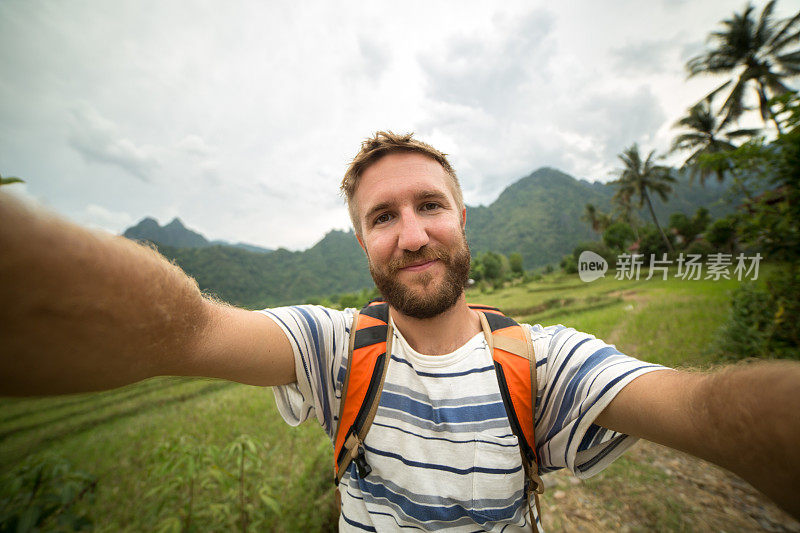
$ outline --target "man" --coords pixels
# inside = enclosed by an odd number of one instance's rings
[[[352,466],[340,484],[342,530],[449,529],[526,530],[539,518],[527,513],[516,437],[511,433],[477,313],[467,306],[463,289],[469,269],[469,254],[464,235],[466,213],[455,174],[443,154],[411,137],[380,132],[364,143],[342,182],[353,224],[377,285],[389,305],[394,332],[393,350],[377,414],[364,444],[370,475],[360,477]],[[256,385],[274,386],[280,413],[292,425],[314,416],[330,436],[334,436],[353,314],[305,305],[250,313],[203,299],[193,282],[153,252],[121,239],[97,234],[28,211],[6,198],[0,198],[0,249],[8,251],[0,259],[0,326],[3,340],[2,391],[17,394],[70,392],[112,387],[163,374],[219,377]],[[602,469],[634,442],[633,434],[691,453],[735,471],[796,516],[800,515],[800,424],[795,420],[800,403],[800,366],[795,364],[760,364],[707,374],[677,372],[629,358],[589,335],[561,327],[524,326],[532,338],[537,363],[536,442],[541,472],[567,467],[583,478]]]

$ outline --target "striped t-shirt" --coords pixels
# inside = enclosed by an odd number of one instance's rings
[[[482,332],[451,354],[433,356],[416,353],[407,342],[395,328],[392,353],[377,413],[365,441],[366,460],[373,472],[359,479],[353,462],[340,483],[341,504],[340,531],[444,530],[467,531],[530,531],[529,513],[524,494],[524,473],[516,437],[512,432],[500,394],[491,355]],[[537,397],[535,419],[536,450],[541,474],[566,467],[582,479],[601,471],[635,442],[634,438],[593,425],[593,420],[623,387],[637,376],[662,368],[627,356],[592,336],[561,326],[527,326],[533,342],[537,368]],[[333,442],[338,421],[340,394],[346,371],[348,343],[354,310],[337,311],[317,306],[294,306],[263,311],[283,329],[294,349],[297,383],[273,388],[280,414],[292,426],[315,417]]]

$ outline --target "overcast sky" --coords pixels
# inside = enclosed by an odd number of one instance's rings
[[[490,204],[507,185],[545,165],[591,181],[612,179],[618,153],[635,141],[646,149],[667,149],[675,132],[670,126],[721,79],[685,79],[685,61],[703,50],[706,36],[735,11],[741,11],[745,2],[661,0],[540,2],[522,1],[289,2],[63,1],[2,0],[0,8],[0,174],[22,176],[28,183],[9,187],[82,224],[119,232],[148,215],[165,224],[176,216],[208,238],[303,250],[332,229],[350,228],[346,210],[337,190],[342,174],[364,138],[377,130],[410,131],[448,154],[461,180],[467,204]],[[786,17],[799,3],[782,0],[776,14]]]

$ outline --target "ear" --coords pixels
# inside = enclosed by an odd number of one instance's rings
[[[464,229],[465,231],[466,221],[466,207],[465,207],[463,208],[462,209],[462,229]]]
[[[360,235],[356,234],[356,238],[358,242],[361,247],[365,252],[366,254],[366,249],[362,239]]]

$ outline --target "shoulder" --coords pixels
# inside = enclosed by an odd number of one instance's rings
[[[266,309],[258,311],[272,319],[295,345],[307,344],[318,345],[321,340],[345,337],[349,335],[354,315],[355,309],[338,310],[315,305],[297,305]]]
[[[351,324],[356,310],[351,308],[340,310],[325,307],[317,305],[294,305],[265,309],[256,311],[287,325],[292,324],[304,324],[308,325],[312,324],[341,323]]]
[[[549,355],[553,355],[562,349],[568,344],[594,339],[593,335],[577,331],[573,328],[567,327],[559,324],[550,326],[543,326],[539,324],[521,324],[529,333],[538,360],[545,358]]]
[[[602,371],[608,375],[618,372],[625,372],[630,365],[638,366],[644,363],[620,352],[615,345],[611,345],[589,333],[579,331],[573,328],[557,325],[545,327],[538,325],[525,325],[529,330],[538,367],[550,376],[563,377],[585,378],[595,371]]]

